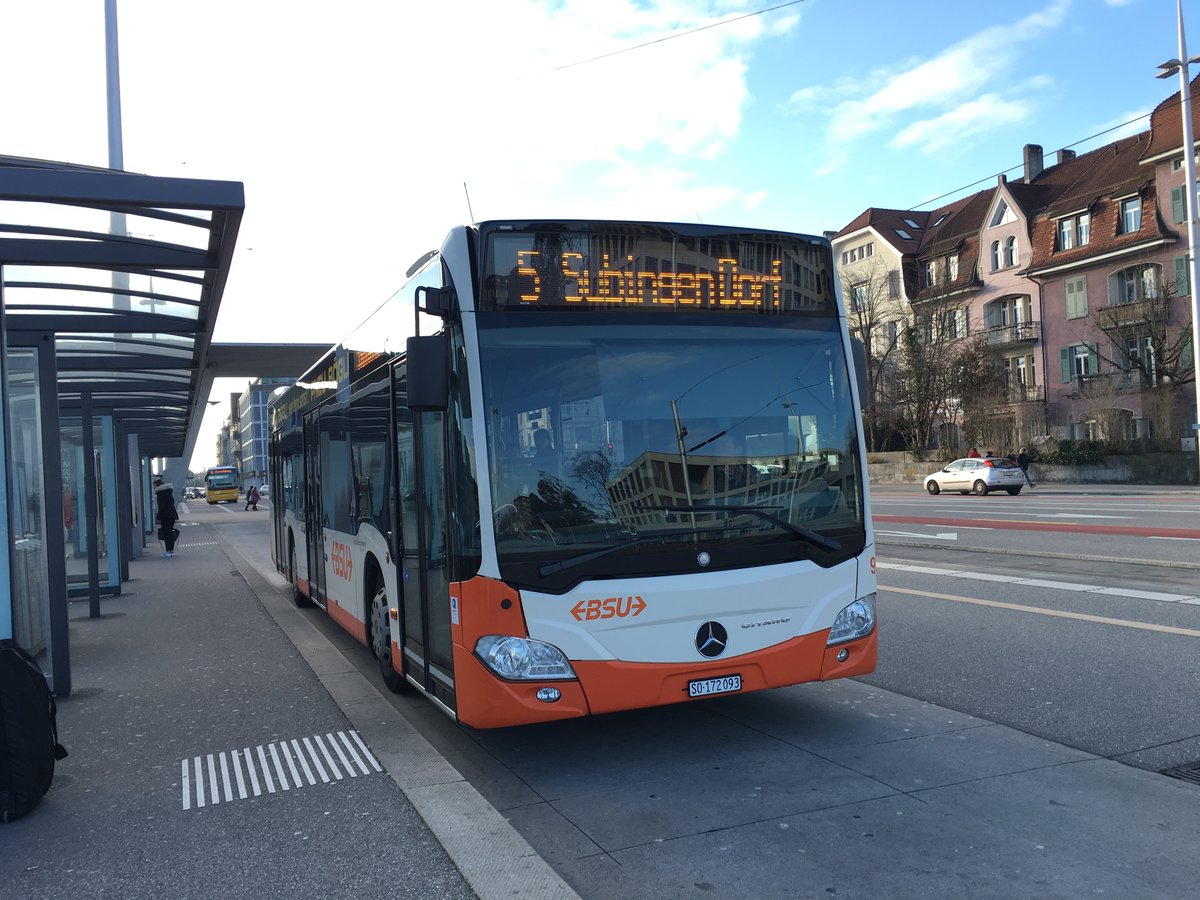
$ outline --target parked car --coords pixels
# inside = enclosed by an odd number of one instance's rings
[[[926,489],[932,496],[944,491],[956,490],[963,494],[972,493],[983,496],[994,490],[1006,490],[1009,495],[1018,495],[1025,483],[1020,467],[1006,458],[984,457],[958,459],[948,464],[943,468],[925,477],[924,484]]]

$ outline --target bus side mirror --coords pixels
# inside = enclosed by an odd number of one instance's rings
[[[449,386],[449,352],[445,335],[412,337],[407,339],[407,387],[408,407],[414,411],[444,411],[448,408]]]
[[[867,358],[864,342],[857,338],[851,338],[853,360],[857,381],[860,406],[865,408],[868,404]]]
[[[448,319],[453,315],[455,295],[451,287],[436,288],[425,286],[418,286],[415,293],[415,302],[418,309],[422,312],[436,316],[443,319]]]

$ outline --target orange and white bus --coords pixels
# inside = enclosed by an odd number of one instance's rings
[[[870,673],[876,665],[875,559],[856,369],[829,242],[822,238],[751,229],[606,221],[494,221],[453,229],[441,247],[413,264],[406,285],[296,383],[272,397],[271,479],[274,557],[300,605],[316,603],[373,652],[388,687],[418,689],[462,723],[483,728],[546,721]]]

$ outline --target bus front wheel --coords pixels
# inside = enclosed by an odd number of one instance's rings
[[[392,642],[391,638],[389,605],[386,587],[380,582],[371,600],[371,650],[377,661],[384,684],[391,692],[398,693],[403,689],[405,682],[403,675],[396,671],[392,662]]]

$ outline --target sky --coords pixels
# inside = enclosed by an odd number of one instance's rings
[[[1025,143],[1085,151],[1148,127],[1148,113],[1179,84],[1155,79],[1157,64],[1178,54],[1176,0],[1008,0],[1003,4],[934,0],[578,0],[343,0],[336,4],[234,0],[117,0],[124,169],[149,175],[238,181],[245,185],[246,209],[213,340],[335,343],[402,284],[406,268],[458,224],[507,217],[622,218],[693,222],[814,233],[839,230],[867,207],[929,209],[994,183],[999,172],[1018,178]],[[0,0],[0,154],[108,166],[103,0]],[[214,462],[215,436],[239,382],[217,380],[192,461],[193,470]],[[1200,0],[1184,0],[1184,18],[1194,35],[1190,54],[1200,53]]]

